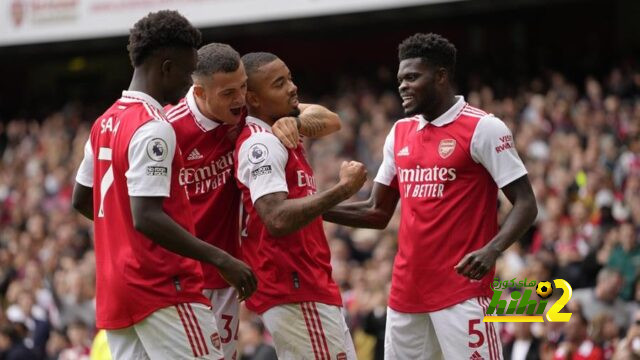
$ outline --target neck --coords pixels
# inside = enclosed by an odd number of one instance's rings
[[[143,66],[135,67],[132,79],[129,86],[128,90],[133,91],[137,91],[142,92],[150,96],[156,100],[162,105],[166,105],[167,102],[164,98],[161,93],[153,83],[150,76],[147,75],[148,70]]]
[[[453,92],[450,88],[446,93],[446,95],[441,98],[435,105],[431,111],[428,111],[422,114],[425,118],[429,122],[434,120],[443,114],[448,110],[455,104],[457,100]]]
[[[276,122],[272,120],[272,117],[259,111],[255,111],[254,109],[250,109],[249,108],[248,115],[259,119],[271,126]]]

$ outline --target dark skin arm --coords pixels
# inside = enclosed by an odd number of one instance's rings
[[[366,179],[366,171],[363,164],[352,162],[348,163],[344,162],[340,174],[340,182],[329,189],[325,191],[301,198],[287,199],[287,193],[281,192],[268,194],[259,198],[254,205],[267,230],[272,236],[279,237],[288,235],[300,229],[319,216],[328,209],[347,199],[360,189]]]
[[[238,291],[240,300],[248,298],[257,288],[257,280],[249,267],[222,250],[195,237],[177,223],[165,213],[162,207],[164,197],[130,197],[130,202],[134,228],[159,245],[177,254],[211,264],[217,267],[222,277]]]
[[[488,271],[494,266],[499,255],[523,235],[533,223],[537,215],[537,209],[536,202],[531,185],[527,176],[524,176],[503,187],[502,190],[513,206],[498,233],[487,245],[480,249],[467,254],[454,268],[458,273],[471,279],[478,280],[485,276]]]
[[[374,182],[372,193],[368,200],[364,201],[350,203],[337,205],[323,214],[323,219],[329,222],[352,227],[365,228],[384,229],[387,225],[393,215],[399,199],[399,192],[395,188]]]
[[[88,219],[93,220],[93,188],[84,186],[78,183],[76,183],[73,190],[72,199],[72,204],[73,208],[77,210],[81,214]]]

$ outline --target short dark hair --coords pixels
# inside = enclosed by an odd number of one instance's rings
[[[127,47],[132,65],[135,67],[140,65],[155,51],[162,48],[174,47],[181,48],[197,48],[201,41],[201,34],[199,30],[192,26],[186,18],[176,11],[166,10],[156,12],[152,12],[143,18],[136,22],[130,31],[129,42]]]
[[[205,45],[198,50],[198,61],[197,66],[194,72],[194,76],[209,76],[218,72],[223,72],[227,73],[236,71],[239,68],[241,59],[239,53],[230,46],[226,44],[218,43],[212,43]]]
[[[276,55],[266,52],[252,52],[254,53],[249,53],[242,56],[242,61],[245,67],[248,76],[249,76],[256,71],[261,67],[278,59]]]
[[[422,33],[417,33],[403,40],[398,47],[398,55],[400,61],[413,58],[420,58],[424,61],[433,66],[446,68],[451,75],[455,73],[456,55],[456,47],[448,40],[442,36],[437,34],[431,33],[426,34]]]

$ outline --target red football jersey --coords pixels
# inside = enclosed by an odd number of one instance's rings
[[[457,103],[440,117],[429,123],[421,115],[397,121],[384,144],[384,159],[375,181],[383,184],[398,187],[401,199],[401,222],[398,237],[398,252],[394,264],[389,306],[397,311],[411,313],[436,311],[477,296],[491,296],[490,283],[493,278],[493,270],[478,282],[459,275],[453,267],[467,254],[484,246],[497,234],[497,190],[527,173],[515,150],[512,134],[502,121],[468,105],[461,96]]]
[[[176,133],[177,142],[182,152],[185,167],[181,172],[179,178],[180,183],[186,186],[194,218],[197,237],[225,251],[236,258],[240,256],[239,248],[240,192],[233,177],[233,154],[236,139],[243,123],[232,126],[218,123],[205,117],[198,108],[191,88],[184,99],[176,106],[166,108],[168,118]],[[220,275],[215,266],[204,263],[202,265],[206,289],[219,289],[231,286]]]
[[[272,307],[282,304],[313,301],[338,306],[342,305],[339,289],[331,277],[330,252],[323,228],[322,218],[318,217],[300,230],[283,237],[274,237],[269,234],[253,205],[262,196],[277,192],[288,192],[288,199],[301,198],[316,193],[316,187],[312,169],[306,159],[302,143],[295,149],[286,149],[271,132],[271,127],[263,121],[249,116],[236,144],[235,161],[236,177],[241,190],[244,210],[241,238],[241,248],[243,257],[256,273],[258,280],[258,290],[247,300],[247,307],[258,313],[262,313]]]
[[[76,180],[80,184],[93,188],[96,268],[97,328],[118,329],[133,325],[158,309],[184,302],[209,303],[202,294],[203,280],[199,262],[178,255],[158,245],[134,229],[130,205],[130,196],[164,196],[163,210],[182,227],[193,233],[193,221],[185,190],[178,180],[183,160],[175,144],[175,133],[164,117],[162,107],[150,96],[140,92],[124,91],[122,97],[107,110],[94,124]]]

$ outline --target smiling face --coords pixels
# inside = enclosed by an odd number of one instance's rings
[[[420,58],[413,58],[400,61],[397,77],[399,85],[398,90],[403,101],[402,105],[406,115],[422,114],[432,112],[438,101],[438,82],[443,81],[436,76],[436,71],[423,60]]]
[[[237,124],[242,118],[245,105],[245,98],[247,90],[247,76],[243,65],[242,62],[236,71],[230,72],[216,72],[211,76],[203,80],[196,79],[193,90],[201,112],[208,118],[214,119],[229,125]]]
[[[282,60],[277,59],[262,66],[251,74],[249,81],[249,90],[247,93],[247,103],[254,111],[268,118],[268,120],[274,121],[282,117],[300,115],[299,104],[297,93],[297,87],[293,82],[290,70]]]

